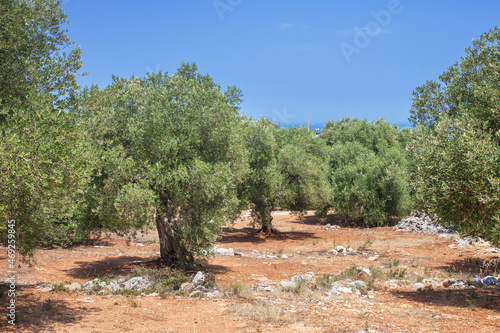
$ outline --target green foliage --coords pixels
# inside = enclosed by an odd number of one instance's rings
[[[75,76],[81,65],[79,49],[75,49],[67,56],[60,51],[69,46],[69,39],[60,26],[66,23],[66,17],[56,1],[20,1],[1,1],[0,6],[0,131],[2,138],[0,145],[0,214],[3,229],[6,219],[16,219],[16,246],[22,255],[30,255],[34,249],[44,245],[67,244],[73,240],[77,229],[74,219],[81,189],[86,183],[86,165],[90,158],[83,133],[77,130],[76,120],[62,110],[72,106],[74,101],[70,98],[77,88]],[[6,243],[7,232],[0,232],[0,241]]]
[[[55,103],[59,107],[66,107],[70,101],[67,97],[73,94],[78,87],[76,83],[76,74],[82,64],[80,58],[81,53],[79,48],[70,49],[69,55],[60,51],[72,46],[66,30],[60,29],[62,25],[67,24],[67,17],[60,6],[61,2],[54,0],[2,0],[0,4],[0,113],[3,117],[14,114],[17,110],[40,106],[40,101],[33,97],[33,93],[46,95],[51,103]]]
[[[500,48],[500,29],[495,27],[472,42],[472,46],[465,47],[465,56],[461,58],[460,62],[456,62],[438,78],[442,82],[432,81],[427,81],[425,85],[416,88],[413,93],[412,106],[410,110],[411,115],[409,119],[413,124],[433,128],[444,115],[454,118],[467,114],[470,118],[480,120],[493,134],[500,129]]]
[[[249,158],[250,171],[240,189],[240,196],[248,203],[252,204],[254,220],[264,228],[270,226],[272,221],[271,210],[279,207],[297,212],[302,212],[307,209],[317,209],[320,215],[325,212],[331,201],[331,190],[327,179],[326,148],[325,143],[315,137],[314,133],[303,127],[299,128],[279,128],[273,123],[266,119],[244,119],[242,126]]]
[[[500,160],[500,29],[496,27],[472,42],[472,47],[466,47],[464,56],[439,77],[441,83],[429,81],[414,92],[410,121],[416,126],[410,147],[410,152],[415,163],[413,170],[412,182],[415,189],[418,207],[429,212],[438,214],[444,223],[452,223],[460,231],[465,234],[481,236],[500,245],[500,171],[498,167]]]
[[[3,134],[3,139],[0,145],[0,157],[2,161],[0,165],[0,215],[4,224],[7,218],[16,220],[17,246],[23,255],[29,254],[38,247],[58,243],[64,245],[71,241],[77,227],[73,223],[79,200],[80,190],[86,182],[86,164],[90,158],[82,135],[73,130],[75,122],[69,115],[55,111],[49,106],[38,108],[38,112],[19,112],[0,124],[0,130]],[[7,232],[1,232],[0,239],[5,243]]]
[[[416,166],[412,183],[416,190],[416,204],[428,212],[435,213],[444,221],[451,223],[464,234],[480,236],[500,244],[500,170],[498,166],[500,162],[500,148],[489,132],[480,130],[474,120],[450,119],[442,116],[440,121],[436,124],[433,130],[422,128],[417,129],[414,134],[414,140],[409,149]]]
[[[338,121],[329,121],[325,126],[320,137],[329,145],[330,178],[334,194],[333,206],[339,214],[360,219],[368,226],[378,226],[384,224],[390,216],[403,216],[409,212],[410,194],[407,179],[408,160],[404,148],[407,133],[399,131],[396,125],[392,126],[381,119],[370,123],[365,120],[345,118]]]
[[[275,136],[278,127],[269,120],[265,119],[255,120],[243,117],[241,126],[248,158],[249,172],[240,186],[240,197],[243,203],[250,203],[253,205],[252,215],[255,222],[263,226],[269,226],[272,220],[271,211],[276,204],[276,198],[279,186],[281,176],[277,168],[277,162],[276,157],[278,148]]]
[[[297,212],[302,212],[308,209],[312,209],[316,210],[319,217],[326,217],[326,212],[332,201],[332,192],[328,182],[327,146],[324,141],[320,140],[315,134],[304,127],[297,128],[293,127],[289,129],[280,129],[278,134],[281,148],[277,157],[277,166],[282,176],[280,187],[282,193],[278,200],[278,204],[291,210]]]
[[[113,83],[102,92],[96,87],[84,90],[79,112],[86,121],[98,155],[98,160],[82,213],[82,223],[91,228],[116,232],[128,233],[155,223],[159,231],[161,256],[165,261],[182,263],[193,260],[193,254],[201,255],[222,231],[222,226],[235,217],[238,211],[237,185],[245,172],[246,162],[238,125],[238,109],[235,103],[240,100],[240,91],[232,86],[223,93],[208,75],[197,74],[195,65],[183,64],[174,75],[160,73],[150,74],[144,78],[121,79],[115,77]]]

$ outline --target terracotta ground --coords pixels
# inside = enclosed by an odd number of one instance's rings
[[[250,288],[259,283],[274,285],[295,275],[312,271],[318,277],[325,273],[339,273],[353,266],[383,266],[399,258],[400,268],[406,268],[405,284],[396,288],[391,288],[381,282],[368,297],[340,296],[327,297],[318,292],[308,295],[281,292],[271,293],[245,293],[240,297],[230,296],[214,299],[192,299],[185,297],[107,296],[46,292],[36,287],[38,283],[86,282],[96,277],[120,275],[129,272],[134,265],[150,262],[158,257],[159,246],[154,231],[129,244],[118,237],[111,237],[107,245],[45,250],[38,251],[36,255],[37,266],[30,268],[22,265],[17,275],[17,283],[25,285],[17,287],[16,313],[19,320],[15,327],[8,325],[4,313],[0,319],[0,331],[39,332],[306,332],[353,332],[364,330],[385,332],[500,332],[500,289],[412,291],[412,287],[418,276],[441,280],[451,277],[468,277],[479,272],[482,264],[498,257],[499,253],[490,253],[483,247],[453,247],[454,241],[448,238],[408,232],[399,232],[387,227],[370,229],[354,228],[324,229],[310,213],[301,220],[284,212],[275,212],[274,225],[282,233],[280,237],[266,239],[255,235],[244,217],[226,231],[217,246],[243,252],[245,256],[217,257],[209,261],[206,267],[216,276],[216,283],[222,291],[233,283],[240,283]],[[333,256],[328,252],[337,245],[360,249],[359,254],[351,256]],[[6,248],[0,248],[0,281],[5,281],[7,268]],[[287,254],[288,259],[257,258],[254,249],[263,254]],[[0,301],[3,310],[9,300],[5,295]]]

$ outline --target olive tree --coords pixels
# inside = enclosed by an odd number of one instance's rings
[[[144,78],[133,77],[129,79],[115,77],[113,83],[102,92],[95,88],[85,90],[79,112],[85,118],[97,149],[100,162],[94,172],[92,183],[87,192],[86,203],[83,208],[83,220],[99,229],[120,232],[130,232],[154,224],[159,234],[161,259],[168,264],[186,265],[194,260],[195,255],[201,255],[216,239],[225,224],[238,214],[237,185],[245,171],[245,159],[238,126],[239,116],[238,110],[241,94],[237,88],[231,86],[225,92],[207,75],[198,74],[196,65],[183,64],[174,75],[163,73],[149,74]]]
[[[321,138],[330,146],[329,153],[330,179],[334,194],[333,208],[340,214],[360,219],[368,226],[379,226],[387,222],[390,217],[402,216],[408,213],[410,205],[410,192],[408,184],[408,160],[405,150],[406,133],[401,133],[396,125],[392,126],[382,119],[372,122],[349,118],[345,118],[338,121],[329,121],[322,131]]]
[[[42,102],[34,96],[44,93],[46,97],[57,106],[66,107],[71,100],[69,97],[74,94],[78,87],[76,83],[76,75],[82,64],[80,57],[82,53],[78,47],[72,48],[72,44],[67,34],[67,30],[62,29],[62,25],[68,24],[67,17],[61,7],[61,1],[51,0],[5,0],[0,2],[0,93],[1,119],[5,119],[6,115],[14,113],[17,109],[29,106],[38,107]]]
[[[439,77],[439,81],[427,81],[425,85],[416,88],[413,95],[410,120],[416,127],[409,150],[415,163],[411,180],[416,193],[418,208],[437,214],[446,223],[452,223],[460,231],[465,234],[480,236],[500,244],[500,197],[499,193],[500,172],[498,167],[500,159],[500,29],[496,27],[473,41],[472,46],[465,48],[465,56],[455,63]]]
[[[0,2],[0,136],[0,215],[2,219],[16,220],[16,249],[24,255],[30,255],[39,246],[70,242],[75,226],[73,218],[78,206],[79,192],[86,184],[86,163],[90,158],[83,132],[76,130],[77,126],[75,119],[64,111],[74,105],[73,95],[78,88],[75,77],[81,65],[79,48],[72,49],[68,36],[61,26],[67,22],[59,2],[42,0],[6,0]],[[7,232],[0,232],[0,241],[6,242]],[[64,54],[63,50],[69,50],[69,54]]]
[[[240,194],[244,201],[250,203],[254,220],[261,226],[260,232],[267,234],[277,233],[272,224],[273,218],[271,214],[272,210],[278,207],[296,212],[302,212],[307,209],[316,209],[320,217],[324,217],[327,208],[331,201],[331,190],[328,183],[326,169],[326,146],[310,131],[305,128],[281,128],[267,119],[246,119],[243,124],[243,130],[249,162],[250,171],[241,185]]]

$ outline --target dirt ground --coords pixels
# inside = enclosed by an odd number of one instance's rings
[[[241,252],[244,256],[217,256],[202,267],[215,275],[217,285],[222,292],[237,284],[241,294],[214,298],[191,298],[184,296],[135,296],[103,295],[46,291],[41,283],[57,284],[71,282],[83,283],[96,277],[124,275],[135,265],[152,263],[158,258],[159,245],[154,230],[129,243],[119,237],[111,237],[99,245],[37,251],[35,267],[22,266],[18,268],[16,294],[16,313],[18,320],[16,326],[8,325],[5,314],[9,299],[5,294],[1,299],[0,331],[41,332],[321,332],[500,332],[500,288],[479,288],[472,290],[429,289],[418,291],[413,290],[413,284],[423,278],[433,278],[440,282],[449,277],[469,279],[475,274],[479,274],[488,262],[499,257],[500,253],[483,246],[458,246],[452,238],[408,232],[401,232],[389,227],[367,229],[346,226],[336,229],[324,228],[311,213],[302,218],[283,212],[274,212],[274,225],[281,233],[279,237],[264,238],[255,234],[245,217],[226,230],[216,246]],[[256,292],[251,289],[258,283],[275,286],[294,275],[313,272],[317,278],[329,273],[336,274],[355,266],[372,267],[387,267],[396,262],[404,275],[396,286],[381,280],[367,294],[327,296],[321,291],[301,294],[290,292]],[[0,281],[5,281],[8,269],[7,248],[0,248]],[[358,250],[356,255],[332,255],[331,250],[339,245]],[[288,259],[280,258],[285,253]]]

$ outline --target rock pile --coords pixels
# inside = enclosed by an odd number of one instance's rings
[[[349,247],[350,248],[345,248],[345,247],[338,245],[340,246],[336,246],[335,249],[332,249],[331,252],[334,255],[345,255],[349,254],[352,255],[357,254],[357,250],[355,250]]]
[[[210,298],[223,296],[223,295],[215,284],[205,283],[205,274],[199,270],[191,282],[183,283],[180,288],[180,289],[189,294],[189,297],[206,297]]]
[[[96,292],[100,294],[118,293],[126,290],[138,292],[148,291],[154,291],[155,289],[156,283],[163,283],[153,281],[146,277],[141,276],[137,277],[133,277],[129,279],[122,277],[108,281],[103,281],[98,278],[92,280],[85,283],[81,287],[82,292]],[[183,291],[191,297],[218,297],[223,295],[215,284],[207,282],[204,273],[199,270],[190,282],[184,283],[179,287]],[[141,294],[145,296],[156,296],[160,293],[154,292],[147,294]],[[77,291],[74,288],[73,291]]]
[[[283,280],[279,284],[283,291],[292,291],[296,290],[299,286],[301,284],[309,289],[316,289],[316,278],[313,272],[308,272],[304,274],[292,276],[288,281]]]
[[[439,223],[439,218],[435,215],[431,217],[422,212],[414,211],[411,216],[400,221],[395,227],[399,231],[411,231],[430,234],[436,234],[441,236],[448,237],[457,232],[456,230],[452,225],[444,226]],[[490,253],[496,253],[500,252],[500,249],[495,247],[490,243],[478,237],[469,237],[471,236],[461,237],[456,236],[455,243],[448,246],[451,248],[460,247],[490,247],[486,251]]]
[[[488,276],[481,280],[476,274],[473,282],[460,279],[451,278],[445,280],[440,283],[432,279],[426,279],[419,283],[415,283],[413,286],[413,290],[436,289],[444,288],[449,289],[469,289],[489,287],[494,287],[492,288],[500,287],[500,276],[496,278],[492,276]]]
[[[414,211],[411,216],[407,218],[400,221],[395,227],[399,231],[411,231],[424,233],[431,234],[451,234],[455,232],[454,228],[451,226],[443,226],[438,223],[439,219],[436,215],[431,217],[422,212]]]

